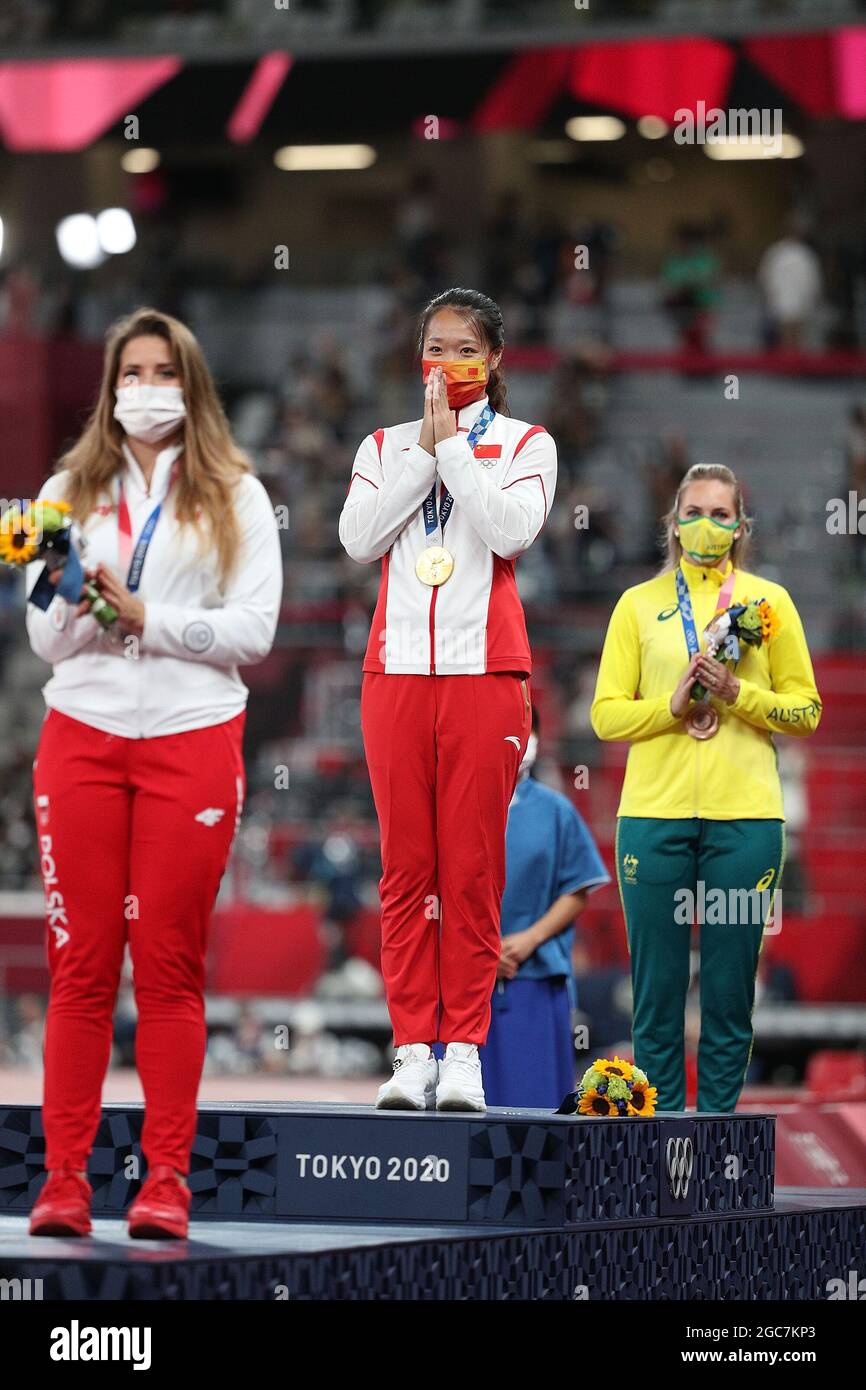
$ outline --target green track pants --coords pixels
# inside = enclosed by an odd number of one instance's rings
[[[699,924],[701,1033],[698,1051],[698,1111],[727,1113],[735,1110],[751,1055],[755,977],[765,929],[778,929],[781,900],[772,901],[781,877],[785,851],[784,821],[776,819],[708,820],[619,817],[616,840],[617,871],[629,946],[633,995],[633,1040],[635,1059],[658,1091],[657,1109],[681,1112],[685,1106],[684,1020],[693,919]]]

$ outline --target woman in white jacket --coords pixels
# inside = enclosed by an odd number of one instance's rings
[[[483,1111],[486,1107],[478,1048],[486,1042],[501,946],[500,909],[505,879],[505,833],[509,805],[530,734],[532,658],[514,566],[539,536],[553,501],[557,472],[555,443],[544,428],[508,415],[503,367],[504,327],[499,307],[481,292],[456,286],[433,299],[422,312],[417,339],[425,388],[423,418],[377,430],[361,442],[340,519],[339,539],[357,562],[382,564],[378,598],[362,667],[361,727],[381,836],[381,960],[396,1052],[393,1075],[378,1091],[379,1108]],[[440,1065],[432,1044],[445,1048]]]
[[[283,585],[279,533],[270,499],[234,442],[198,343],[186,326],[167,315],[143,308],[115,325],[108,335],[101,393],[88,425],[39,495],[69,503],[84,539],[86,572],[119,615],[110,629],[101,628],[84,597],[75,607],[56,594],[46,611],[28,603],[27,626],[33,650],[54,666],[43,692],[48,707],[34,764],[35,813],[46,904],[51,989],[45,1028],[43,1113],[48,1177],[30,1217],[32,1234],[84,1235],[91,1229],[87,1160],[99,1122],[102,1085],[110,1054],[113,1010],[126,941],[133,961],[137,1011],[136,1059],[146,1099],[142,1143],[149,1175],[128,1213],[130,1235],[161,1237],[186,1234],[190,1193],[185,1181],[196,1122],[196,1098],[205,1053],[204,960],[209,918],[241,812],[245,788],[242,741],[247,691],[236,668],[265,658],[273,643]],[[33,564],[27,576],[30,592],[43,566]]]

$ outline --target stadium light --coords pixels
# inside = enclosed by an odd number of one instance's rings
[[[136,233],[133,220],[127,209],[115,207],[104,210],[97,216],[96,222],[99,244],[104,252],[111,255],[127,254],[136,244]]]
[[[667,122],[655,115],[646,115],[639,118],[637,122],[637,131],[643,138],[654,140],[662,138],[668,133],[670,128]]]
[[[777,147],[764,142],[759,138],[739,138],[727,139],[703,145],[704,154],[709,158],[718,161],[739,161],[799,158],[804,152],[803,143],[795,136],[789,133],[783,133]]]
[[[613,141],[622,138],[626,132],[626,124],[617,117],[607,115],[574,116],[565,123],[565,133],[573,140],[581,142],[590,142]]]
[[[125,172],[132,174],[143,174],[151,172],[158,167],[161,161],[160,153],[156,149],[147,147],[136,147],[125,152],[121,159],[121,166]]]
[[[329,145],[292,145],[279,148],[274,155],[274,163],[280,169],[286,171],[326,171],[363,169],[372,165],[377,157],[376,151],[369,145],[361,144]]]
[[[106,257],[100,242],[96,219],[90,214],[80,213],[65,217],[56,226],[56,238],[59,252],[65,263],[77,269],[91,269],[101,264]]]

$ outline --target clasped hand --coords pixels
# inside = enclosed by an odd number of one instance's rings
[[[497,969],[497,978],[510,980],[517,976],[520,966],[533,955],[538,948],[538,941],[532,927],[502,936],[500,947],[500,959]]]
[[[443,367],[436,366],[431,369],[425,388],[425,406],[419,443],[424,450],[431,455],[435,455],[435,444],[445,439],[457,436],[457,431],[454,414],[448,404],[445,377]]]
[[[739,696],[739,682],[728,667],[706,653],[698,652],[693,655],[670,700],[670,712],[677,717],[682,717],[686,712],[691,701],[692,687],[696,682],[704,686],[708,693],[732,705]]]
[[[85,577],[88,582],[95,584],[101,595],[118,612],[117,625],[124,634],[142,635],[145,615],[145,605],[125,585],[119,576],[107,566],[101,563],[96,568],[86,570]],[[90,611],[90,602],[83,595],[74,608],[75,616],[82,616]],[[50,576],[51,582],[56,585],[61,578],[61,570],[57,569]]]

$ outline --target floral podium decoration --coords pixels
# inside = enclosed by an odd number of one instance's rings
[[[86,542],[71,517],[69,503],[44,499],[26,503],[12,503],[0,517],[0,562],[16,568],[35,560],[44,560],[45,568],[30,593],[29,602],[46,611],[57,593],[70,604],[77,604],[83,596],[89,601],[91,613],[103,627],[109,627],[117,618],[116,610],[104,599],[93,582],[86,580],[81,557]],[[56,586],[51,580],[50,575],[58,570],[63,571]]]
[[[583,1116],[616,1118],[650,1116],[654,1114],[657,1095],[656,1087],[650,1086],[646,1073],[634,1064],[615,1056],[613,1060],[598,1059],[585,1072],[576,1090],[568,1094],[555,1114],[579,1114]]]

